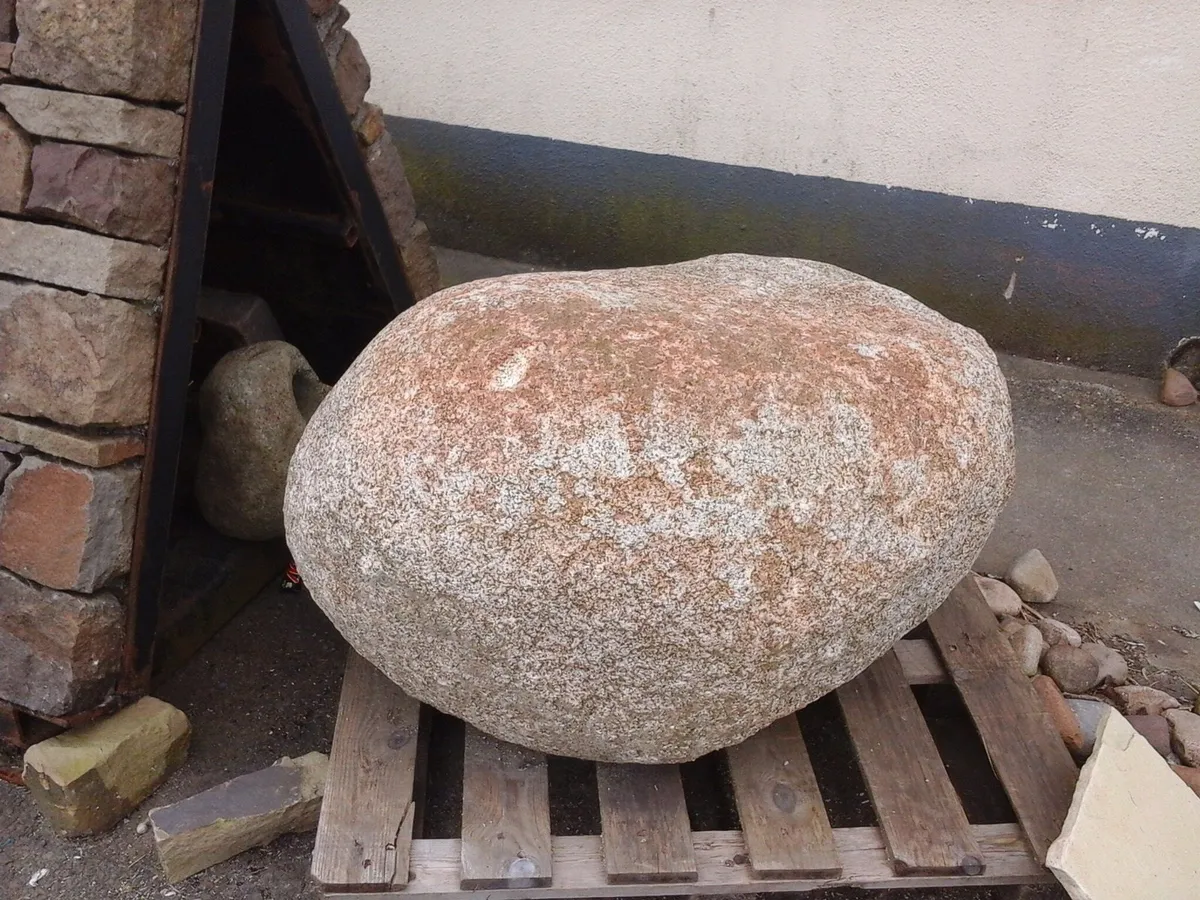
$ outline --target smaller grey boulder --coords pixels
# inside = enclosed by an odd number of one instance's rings
[[[200,389],[201,446],[194,491],[204,518],[220,533],[243,540],[267,540],[284,536],[283,504],[289,463],[306,424],[330,389],[322,383],[297,348],[283,341],[267,341],[236,350],[221,358]]]
[[[1091,642],[1082,644],[1082,648],[1096,659],[1099,666],[1099,672],[1101,683],[1113,685],[1123,685],[1128,679],[1128,665],[1123,656],[1116,650],[1108,647],[1101,643]]]
[[[1000,580],[975,574],[971,577],[973,577],[991,611],[997,616],[1019,616],[1022,608],[1021,597],[1009,586]]]
[[[1023,554],[1014,561],[1007,574],[1005,579],[1025,603],[1045,603],[1054,600],[1059,590],[1059,583],[1050,565],[1040,550],[1032,549]]]
[[[1083,760],[1090,755],[1094,746],[1100,722],[1111,708],[1108,704],[1098,700],[1067,698],[1065,702],[1074,714],[1083,738],[1082,745],[1073,751],[1078,759]]]
[[[1076,630],[1067,624],[1051,618],[1045,618],[1037,622],[1037,627],[1042,634],[1048,646],[1054,646],[1061,643],[1066,643],[1073,647],[1080,647],[1082,643],[1082,638]]]
[[[1041,660],[1042,670],[1053,678],[1063,691],[1068,694],[1082,694],[1088,692],[1099,683],[1099,665],[1092,655],[1078,647],[1073,647],[1064,642],[1048,648]]]
[[[1021,669],[1024,674],[1031,677],[1038,674],[1039,662],[1046,648],[1044,639],[1038,629],[1029,623],[1020,623],[1004,629],[1008,637]],[[1020,620],[1010,620],[1016,622]]]
[[[1138,715],[1161,715],[1167,710],[1180,708],[1179,700],[1167,693],[1152,687],[1140,685],[1126,685],[1112,690],[1119,709],[1127,716]]]

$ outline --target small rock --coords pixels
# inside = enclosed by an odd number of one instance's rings
[[[1171,765],[1172,770],[1200,797],[1200,768],[1191,767],[1176,765]]]
[[[1043,706],[1071,753],[1077,757],[1084,755],[1085,738],[1078,719],[1054,681],[1047,675],[1037,675],[1032,680],[1032,684],[1040,698]]]
[[[1054,679],[1065,693],[1076,694],[1086,693],[1099,683],[1099,665],[1091,655],[1082,649],[1063,643],[1049,648],[1042,657],[1041,663],[1043,671]]]
[[[1009,639],[1012,646],[1022,672],[1026,675],[1032,677],[1038,674],[1039,662],[1046,648],[1044,640],[1037,628],[1030,624],[1024,622],[1024,627],[1018,630],[1014,629],[1009,635]]]
[[[1124,658],[1119,652],[1100,643],[1090,642],[1082,644],[1082,648],[1096,659],[1099,666],[1101,683],[1113,685],[1122,685],[1128,680],[1128,665]]]
[[[284,834],[305,832],[316,828],[328,769],[328,758],[324,753],[314,752],[295,759],[285,757],[268,768],[233,779],[175,804],[151,810],[149,814],[159,859],[168,881],[174,883],[254,847],[263,846]]]
[[[1076,754],[1077,758],[1084,759],[1090,754],[1094,746],[1099,725],[1111,707],[1107,704],[1097,700],[1066,698],[1065,702],[1075,717],[1083,738],[1081,749]]]
[[[1165,692],[1151,687],[1136,685],[1115,687],[1112,692],[1116,699],[1118,707],[1126,716],[1141,715],[1161,715],[1167,710],[1180,708],[1179,701]]]
[[[1200,715],[1178,709],[1171,709],[1163,714],[1169,724],[1171,733],[1171,747],[1185,766],[1200,766]]]
[[[999,617],[998,626],[999,630],[1006,635],[1010,635],[1024,629],[1029,623],[1019,617],[1005,616]]]
[[[1005,579],[1025,603],[1045,603],[1054,600],[1059,590],[1059,583],[1051,567],[1040,550],[1033,549],[1020,556],[1011,566]]]
[[[1189,406],[1197,402],[1198,394],[1197,389],[1183,373],[1173,368],[1167,368],[1164,373],[1160,389],[1160,400],[1163,404],[1174,407],[1184,407]]]
[[[1076,630],[1067,624],[1051,618],[1046,618],[1038,621],[1036,625],[1045,639],[1048,646],[1055,646],[1061,643],[1065,643],[1072,647],[1080,647],[1082,643],[1082,638]]]
[[[973,574],[974,581],[979,588],[992,612],[998,617],[1005,616],[1019,616],[1022,608],[1021,599],[1013,589],[1000,580]]]
[[[30,747],[24,756],[24,781],[42,813],[55,829],[67,836],[99,834],[117,824],[157,788],[185,760],[191,731],[186,716],[178,709],[156,698],[146,697],[109,718],[67,732]]]
[[[1165,717],[1154,715],[1135,715],[1127,717],[1131,725],[1165,758],[1172,754],[1169,723]]]

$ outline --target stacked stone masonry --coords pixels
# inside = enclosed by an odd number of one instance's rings
[[[370,70],[359,43],[345,27],[350,18],[348,11],[334,0],[309,0],[309,6],[320,38],[332,68],[341,99],[352,121],[370,173],[388,220],[412,293],[418,301],[441,289],[440,277],[427,226],[416,217],[415,202],[400,154],[385,126],[382,111],[378,106],[364,101],[371,79]]]
[[[159,319],[169,254],[199,0],[108,0],[98,5],[77,0],[0,0],[0,699],[45,716],[70,716],[102,705],[115,687],[124,648],[125,599],[158,343]],[[421,299],[441,287],[428,232],[418,219],[403,164],[378,107],[365,102],[371,74],[358,42],[345,29],[350,14],[333,0],[309,0],[316,28],[378,191],[414,295]]]
[[[102,8],[75,0],[0,0],[0,699],[45,716],[69,716],[102,705],[112,693],[124,653],[125,589],[131,564],[134,529],[151,396],[181,148],[198,0],[106,0]]]

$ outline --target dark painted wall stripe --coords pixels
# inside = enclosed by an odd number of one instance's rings
[[[994,346],[1007,352],[1101,368],[1153,375],[1168,350],[1185,334],[1200,333],[1200,231],[903,189],[591,146],[393,117],[388,122],[401,147],[422,214],[441,245],[517,260],[584,267],[653,264],[731,251],[810,258],[834,263],[898,288],[983,333]]]

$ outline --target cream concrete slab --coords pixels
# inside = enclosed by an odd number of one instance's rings
[[[1100,723],[1094,751],[1083,769],[1062,834],[1050,847],[1046,863],[1074,900],[1200,900],[1200,856],[1197,852],[1197,837],[1200,833],[1200,799],[1171,770],[1168,764],[1121,715],[1111,710]]]

